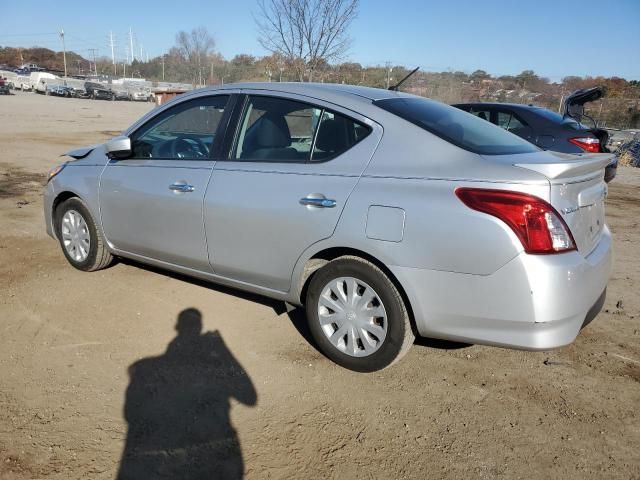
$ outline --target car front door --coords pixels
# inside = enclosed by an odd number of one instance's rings
[[[378,144],[382,130],[380,126],[353,113],[345,114],[341,108],[312,103],[302,97],[248,95],[244,100],[235,135],[236,139],[226,160],[217,162],[205,198],[205,226],[212,266],[216,275],[279,291],[288,291],[292,273],[298,257],[312,244],[332,235],[347,200]]]
[[[106,237],[116,250],[126,254],[148,258],[201,271],[210,272],[203,221],[203,200],[213,167],[225,108],[230,97],[226,95],[202,96],[181,102],[157,115],[139,128],[131,135],[132,151],[130,158],[109,161],[100,178],[100,205],[102,226]]]

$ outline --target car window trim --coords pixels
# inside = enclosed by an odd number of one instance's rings
[[[218,94],[198,96],[193,98],[189,98],[175,104],[170,107],[159,112],[142,124],[138,126],[128,134],[133,146],[133,140],[136,134],[141,130],[145,128],[145,126],[174,109],[179,107],[186,103],[193,103],[211,98],[224,96],[228,97],[227,102],[224,107],[224,113],[214,133],[214,144],[212,149],[209,153],[209,156],[204,158],[195,158],[183,159],[166,157],[160,158],[144,158],[132,156],[122,160],[120,162],[128,160],[169,161],[186,161],[209,162],[215,160],[219,149],[216,145],[220,142],[215,141],[220,133],[225,134],[227,125],[223,125],[227,115],[227,111],[232,101],[233,93],[219,93]],[[223,126],[225,130],[221,130]]]

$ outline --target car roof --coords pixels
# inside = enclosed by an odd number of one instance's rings
[[[246,83],[235,83],[218,86],[207,87],[196,90],[200,92],[208,90],[213,91],[218,91],[232,89],[261,90],[284,93],[292,93],[317,98],[329,100],[336,97],[350,97],[352,101],[364,101],[368,103],[373,101],[391,98],[412,97],[411,95],[400,92],[377,88],[354,85],[321,83],[281,82],[248,82]]]

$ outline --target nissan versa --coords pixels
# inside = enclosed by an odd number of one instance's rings
[[[603,171],[613,155],[596,153],[577,155],[548,152],[503,129],[457,108],[403,93],[355,86],[271,83],[234,85],[196,90],[148,113],[120,136],[102,144],[68,152],[70,160],[51,171],[45,193],[45,215],[48,234],[57,238],[68,261],[79,270],[92,271],[107,267],[115,257],[124,257],[304,306],[312,335],[323,353],[338,364],[357,371],[373,371],[389,366],[409,350],[415,335],[493,345],[538,350],[568,345],[601,308],[612,264],[611,235],[605,223],[604,202],[607,192]]]

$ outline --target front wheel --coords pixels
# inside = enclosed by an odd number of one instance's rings
[[[113,258],[106,246],[106,242],[99,228],[95,223],[87,208],[79,198],[71,198],[59,205],[54,214],[56,233],[65,256],[69,263],[74,267],[83,271],[93,271],[105,268],[112,263]]]
[[[330,359],[348,369],[361,372],[372,372],[388,367],[405,355],[415,338],[407,309],[401,295],[395,285],[383,271],[371,262],[357,257],[345,256],[328,263],[314,274],[308,287],[305,307],[310,330],[321,351]]]

